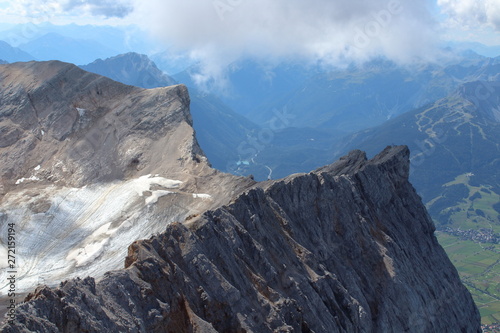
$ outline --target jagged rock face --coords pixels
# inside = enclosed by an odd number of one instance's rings
[[[72,280],[64,283],[57,289],[39,288],[27,298],[27,302],[19,307],[15,325],[3,327],[2,332],[104,332],[441,332],[480,332],[479,314],[470,295],[460,281],[456,271],[433,235],[434,227],[420,199],[408,181],[409,167],[409,150],[405,147],[389,147],[369,162],[361,151],[354,151],[336,163],[308,174],[293,175],[280,181],[259,184],[236,198],[232,203],[181,223],[170,224],[165,232],[148,240],[134,242],[130,247],[125,269],[109,273],[97,284],[93,278]]]
[[[14,223],[16,227],[17,255],[20,261],[17,288],[18,292],[26,292],[38,284],[56,285],[64,279],[90,275],[98,278],[109,270],[122,268],[128,245],[134,241],[164,231],[167,224],[227,203],[235,195],[255,182],[251,180],[220,173],[210,167],[194,136],[189,108],[189,94],[183,85],[148,90],[125,85],[83,70],[73,65],[52,61],[21,63],[0,66],[0,217],[0,258],[7,258],[6,236],[9,223]],[[0,262],[0,281],[7,279],[6,260]],[[0,286],[0,302],[5,295],[6,283]]]
[[[43,62],[19,63],[0,67],[0,157],[3,167],[0,173],[0,178],[6,188],[21,178],[33,178],[78,186],[96,182],[152,173],[178,172],[199,159],[204,159],[194,137],[189,110],[189,94],[183,85],[149,90],[123,85],[98,75],[88,73],[73,65],[54,61]],[[33,169],[39,165],[43,169],[33,174]],[[175,139],[176,145],[168,144]]]

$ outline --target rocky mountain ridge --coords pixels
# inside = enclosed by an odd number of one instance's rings
[[[134,174],[143,169],[141,160],[147,161],[146,174],[161,171],[150,168],[158,164],[151,152],[143,148],[161,139],[165,141],[171,132],[185,132],[185,149],[174,153],[172,160],[180,159],[188,161],[203,158],[191,128],[191,117],[188,110],[189,98],[186,88],[182,85],[154,90],[146,90],[117,83],[107,78],[86,72],[73,65],[53,61],[43,62],[17,63],[0,67],[1,96],[0,101],[2,107],[0,115],[2,137],[0,143],[3,166],[0,177],[4,186],[12,185],[17,179],[28,176],[31,169],[40,164],[43,169],[54,170],[51,175],[47,175],[52,181],[79,186],[104,180],[112,180]],[[181,163],[177,162],[171,168],[180,168]],[[131,141],[135,142],[131,150],[127,143]],[[22,156],[15,152],[23,152]]]
[[[108,270],[120,268],[127,251],[126,247],[133,241],[164,231],[165,225],[228,202],[232,196],[254,183],[251,179],[222,174],[211,168],[196,140],[189,108],[190,99],[186,88],[181,85],[148,90],[121,84],[104,77],[84,71],[74,65],[53,61],[21,63],[0,66],[0,159],[2,167],[0,173],[0,256],[7,258],[7,229],[9,224],[16,224],[17,232],[19,271],[17,282],[18,292],[26,292],[38,284],[56,285],[65,278],[90,275],[98,278]],[[0,279],[6,282],[6,259],[0,263]],[[0,289],[3,294],[9,284],[2,282]]]
[[[41,287],[27,297],[26,302],[19,306],[16,323],[2,327],[1,332],[77,332],[127,331],[132,332],[445,332],[480,332],[479,314],[469,294],[460,282],[457,273],[433,234],[434,226],[418,196],[409,182],[409,151],[405,146],[389,147],[368,162],[365,153],[354,151],[333,164],[310,173],[293,175],[279,181],[259,183],[235,198],[231,203],[178,223],[169,224],[165,232],[146,240],[135,242],[130,246],[124,269],[107,273],[99,282],[91,278],[71,280],[63,283],[56,289]]]

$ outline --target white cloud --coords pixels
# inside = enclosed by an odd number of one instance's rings
[[[136,5],[136,15],[149,18],[142,22],[149,26],[153,32],[167,43],[181,49],[189,50],[193,56],[203,61],[206,77],[216,76],[220,67],[244,56],[270,60],[296,57],[335,64],[366,60],[378,56],[385,56],[399,62],[406,62],[429,57],[436,35],[434,29],[435,23],[427,7],[431,1],[397,0],[249,0],[192,0],[188,1],[168,0],[151,0]]]
[[[448,15],[451,22],[456,27],[462,27],[468,29],[472,28],[475,29],[481,26],[486,26],[493,27],[495,30],[500,31],[500,0],[438,0],[438,5],[441,6],[443,12]]]
[[[16,6],[23,9],[26,15],[64,16],[79,17],[89,16],[106,17],[123,17],[152,32],[167,46],[187,52],[195,59],[201,61],[203,70],[197,78],[201,82],[216,78],[221,79],[221,68],[243,57],[248,57],[271,62],[278,59],[300,58],[307,61],[338,65],[363,61],[379,56],[385,56],[397,62],[411,62],[417,59],[426,60],[434,54],[433,46],[438,36],[435,30],[437,26],[428,8],[437,0],[216,0],[30,0],[20,0]]]

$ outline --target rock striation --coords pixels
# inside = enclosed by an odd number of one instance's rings
[[[409,151],[404,145],[387,148],[370,161],[362,151],[354,151],[333,164],[307,174],[296,174],[279,181],[260,183],[233,198],[232,202],[177,223],[168,224],[164,233],[130,244],[124,269],[109,272],[99,281],[91,278],[67,280],[57,288],[39,287],[18,308],[16,323],[2,327],[1,332],[343,332],[480,332],[480,317],[470,295],[459,279],[458,274],[434,236],[434,227],[419,197],[409,182]]]

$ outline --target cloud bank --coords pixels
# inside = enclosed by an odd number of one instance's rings
[[[272,61],[273,59],[298,58],[335,65],[367,60],[379,56],[384,56],[397,62],[409,62],[430,57],[436,34],[435,29],[437,24],[428,10],[431,1],[397,0],[199,0],[182,1],[174,0],[150,0],[136,5],[136,12],[143,13],[138,17],[149,17],[145,24],[166,43],[182,50],[189,50],[192,56],[203,61],[205,74],[215,75],[220,67],[243,57],[248,57]]]
[[[460,26],[468,28],[476,28],[480,26],[491,27],[500,33],[500,1],[496,0],[438,0],[438,4],[442,9],[443,12],[448,15],[455,26]]]
[[[128,22],[150,31],[170,49],[178,50],[182,54],[187,53],[201,64],[201,71],[197,77],[200,82],[223,75],[221,69],[241,58],[249,58],[270,63],[297,59],[328,65],[341,66],[354,62],[362,62],[382,56],[399,63],[434,60],[439,54],[437,46],[441,35],[447,31],[460,31],[465,28],[475,29],[479,26],[500,32],[500,0],[274,0],[59,0],[17,0],[14,4],[29,16],[89,16],[100,18],[125,18]],[[446,26],[437,21],[439,11],[447,15]]]

